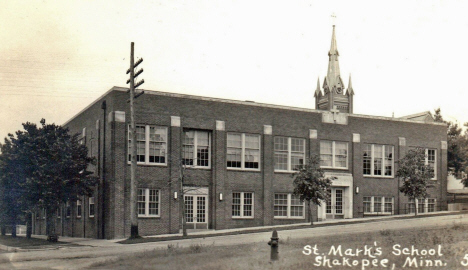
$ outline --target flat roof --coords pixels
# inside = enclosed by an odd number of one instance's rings
[[[325,112],[322,110],[304,108],[288,106],[262,103],[258,103],[253,101],[244,101],[201,96],[185,94],[174,93],[158,91],[154,90],[142,89],[138,89],[145,91],[145,94],[173,97],[179,98],[183,98],[207,101],[220,102],[250,106],[289,110],[318,113]],[[418,121],[406,119],[390,117],[376,116],[356,114],[342,113],[348,115],[352,117],[383,120],[402,122],[414,123],[445,126],[447,124],[438,122],[428,123]],[[99,97],[93,102],[80,111],[62,125],[66,125],[78,116],[96,103],[111,92],[114,91],[126,92],[129,88],[114,86]]]

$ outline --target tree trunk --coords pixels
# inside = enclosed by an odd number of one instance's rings
[[[26,231],[26,235],[27,239],[30,239],[32,234],[32,214],[31,212],[27,212],[26,217],[27,221],[26,226],[27,226]]]
[[[54,211],[47,209],[46,212],[46,233],[48,237],[48,240],[50,241],[49,239],[53,239],[57,238],[55,236],[56,233],[55,228],[55,224],[53,216]]]
[[[17,237],[16,225],[16,221],[13,221],[11,227],[12,225],[11,231],[12,229],[12,237]]]
[[[180,199],[182,206],[182,224],[182,229],[183,235],[184,237],[188,235],[187,232],[186,216],[185,214],[186,210],[184,196],[182,192],[181,193],[181,201]]]
[[[416,200],[414,200],[415,210],[415,216],[417,216],[418,212],[417,204]]]
[[[308,203],[308,213],[310,221],[310,224],[312,227],[313,223],[312,210],[311,208],[310,201],[306,202]]]

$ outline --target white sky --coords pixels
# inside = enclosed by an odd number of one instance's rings
[[[399,116],[426,111],[441,107],[444,117],[461,123],[468,122],[467,106],[468,94],[464,80],[468,72],[464,65],[468,62],[468,1],[280,1],[202,0],[182,1],[178,0],[162,1],[65,1],[0,1],[0,138],[21,128],[21,123],[28,121],[38,123],[42,117],[51,123],[62,124],[113,86],[124,86],[127,79],[126,71],[129,65],[130,42],[135,41],[136,56],[144,58],[143,66],[144,89],[259,102],[309,108],[315,108],[313,95],[318,77],[322,83],[326,73],[332,28],[331,13],[337,14],[336,33],[340,59],[341,74],[346,86],[351,72],[355,94],[355,113],[383,116]]]

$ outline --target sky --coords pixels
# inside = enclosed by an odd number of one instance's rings
[[[202,0],[182,1],[51,1],[0,1],[0,139],[20,129],[23,122],[39,123],[42,117],[49,123],[63,124],[85,107],[114,86],[126,86],[131,42],[135,42],[135,56],[143,58],[143,89],[282,105],[314,109],[314,94],[318,77],[322,85],[327,69],[332,30],[332,24],[336,24],[336,36],[340,59],[341,74],[346,86],[351,73],[354,92],[354,113],[380,116],[397,117],[440,108],[445,119],[462,123],[468,122],[468,92],[464,79],[467,75],[468,49],[468,1],[443,0],[403,1],[316,1],[309,0],[281,1]]]

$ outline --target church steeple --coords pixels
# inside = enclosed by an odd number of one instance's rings
[[[316,109],[325,110],[331,110],[336,106],[341,112],[352,113],[352,99],[348,93],[344,93],[345,86],[342,79],[340,74],[339,59],[339,52],[337,46],[336,36],[335,31],[335,25],[333,25],[331,44],[330,49],[328,53],[329,59],[327,74],[324,80],[323,86],[324,94],[318,98],[317,93],[318,93],[317,89],[315,93],[316,101]],[[353,95],[354,93],[351,86],[347,88]]]

